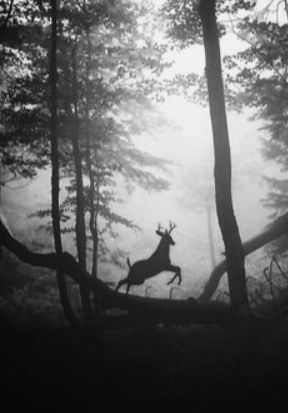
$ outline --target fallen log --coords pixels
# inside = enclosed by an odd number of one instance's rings
[[[0,244],[14,254],[22,261],[31,265],[47,268],[54,270],[60,268],[78,284],[101,296],[105,303],[109,307],[117,307],[130,312],[136,317],[142,320],[147,320],[169,323],[176,323],[183,324],[192,323],[225,325],[231,323],[234,316],[229,306],[222,303],[216,302],[201,303],[192,298],[185,300],[180,300],[162,299],[129,295],[121,293],[116,293],[111,289],[101,280],[93,277],[87,272],[83,270],[79,264],[71,254],[64,252],[60,258],[54,253],[37,253],[30,250],[13,236],[9,232],[0,219]]]

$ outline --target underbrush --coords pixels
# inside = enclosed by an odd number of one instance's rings
[[[195,326],[180,327],[176,326],[155,326],[97,331],[97,327],[75,332],[66,327],[53,328],[46,326],[21,329],[6,322],[1,329],[1,369],[0,378],[3,397],[12,401],[12,405],[21,399],[22,408],[27,407],[31,410],[64,411],[96,411],[101,405],[101,410],[111,407],[128,408],[171,406],[197,408],[213,408],[216,403],[223,408],[230,405],[231,401],[239,406],[259,407],[272,401],[275,405],[286,396],[288,357],[287,352],[288,334],[278,330],[247,344],[241,344],[231,331],[221,329],[217,327]]]
[[[47,270],[32,269],[12,260],[9,265],[9,259],[0,264],[1,307],[0,342],[0,387],[3,405],[6,400],[12,412],[19,402],[22,409],[27,407],[30,411],[101,411],[112,406],[129,408],[171,406],[180,408],[184,406],[197,410],[231,406],[253,407],[266,406],[270,401],[274,407],[286,397],[286,385],[288,377],[288,328],[285,318],[281,318],[267,331],[258,331],[250,337],[242,337],[237,328],[230,329],[213,326],[195,325],[186,326],[155,324],[121,328],[108,328],[92,325],[79,331],[70,329],[63,317],[54,274]],[[75,311],[80,311],[78,287],[69,282],[69,291]]]
[[[4,255],[0,261],[0,308],[4,317],[19,326],[32,325],[38,326],[45,325],[62,326],[67,325],[63,315],[63,310],[60,301],[56,278],[56,274],[53,270],[32,267],[23,263],[10,253],[5,251]],[[67,287],[69,292],[69,296],[75,312],[81,317],[81,310],[78,286],[71,280],[67,277]]]

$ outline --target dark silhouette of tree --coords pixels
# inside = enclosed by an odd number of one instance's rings
[[[52,201],[51,211],[52,213],[52,222],[56,253],[60,262],[63,251],[62,252],[62,247],[60,221],[59,192],[59,159],[58,146],[57,123],[57,0],[51,0],[51,38],[50,61],[50,84],[51,92],[50,105],[51,119],[50,123],[51,133],[51,169],[52,175],[51,179]],[[64,270],[60,265],[57,269],[57,279],[61,300],[65,314],[71,325],[75,325],[76,320],[69,302],[66,283],[64,275]]]
[[[215,169],[214,167],[215,185],[216,209],[219,223],[225,247],[225,252],[227,260],[227,268],[229,287],[232,306],[238,309],[248,309],[248,304],[245,274],[244,258],[241,239],[233,208],[231,189],[231,160],[229,139],[226,116],[219,39],[219,35],[225,32],[225,27],[216,21],[216,4],[218,14],[228,10],[237,11],[238,7],[246,7],[248,2],[241,2],[241,6],[235,2],[231,2],[211,0],[205,1],[199,1],[194,2],[167,1],[164,10],[172,24],[168,29],[171,36],[183,47],[203,41],[204,45],[206,61],[206,75],[214,145]],[[193,75],[191,81],[195,81]]]
[[[78,93],[77,64],[76,60],[77,44],[75,38],[75,44],[72,50],[71,63],[72,61],[72,92],[73,108],[72,123],[73,127],[72,134],[72,143],[75,168],[76,194],[76,241],[79,263],[86,272],[86,236],[85,213],[84,196],[82,162],[82,157],[80,147],[80,123],[78,111],[79,104]],[[89,293],[86,289],[81,287],[80,291],[84,312],[87,319],[91,318],[91,312],[92,312]]]
[[[214,143],[215,169],[214,168],[215,184],[216,206],[218,219],[224,242],[227,264],[227,270],[231,303],[236,309],[248,309],[248,303],[245,274],[244,258],[242,244],[233,208],[231,189],[231,160],[229,139],[224,96],[221,64],[220,49],[216,17],[215,0],[202,1],[199,6],[199,12],[202,24],[206,61],[206,72],[208,87],[209,101]]]

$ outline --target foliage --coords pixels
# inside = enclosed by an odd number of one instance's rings
[[[117,187],[122,175],[129,190],[138,185],[150,190],[162,190],[168,188],[168,182],[158,176],[157,169],[163,170],[168,166],[167,161],[138,150],[134,143],[134,136],[143,132],[155,133],[165,126],[165,122],[152,104],[150,99],[157,96],[157,83],[160,73],[168,65],[161,60],[166,48],[161,41],[154,40],[154,35],[158,29],[159,21],[152,4],[147,1],[136,3],[129,1],[83,1],[78,3],[68,0],[60,1],[58,36],[58,129],[62,175],[70,181],[67,187],[67,198],[62,207],[62,220],[74,222],[76,211],[76,168],[73,156],[73,135],[77,121],[79,145],[84,185],[85,210],[87,214],[97,214],[103,222],[101,233],[109,227],[111,236],[113,223],[136,228],[133,223],[113,211],[113,206],[120,201]],[[48,1],[34,1],[16,0],[13,5],[11,17],[3,34],[3,44],[0,51],[3,79],[0,96],[1,102],[0,151],[2,165],[14,176],[33,177],[38,169],[49,165],[50,151],[49,132],[49,85],[50,7]],[[94,187],[94,199],[91,203],[91,187]],[[73,226],[64,228],[66,233]],[[102,239],[103,249],[106,242]]]
[[[263,130],[268,138],[263,139],[263,153],[266,159],[276,161],[281,167],[281,171],[285,173],[288,167],[287,138],[287,101],[288,97],[287,78],[288,57],[287,52],[287,17],[284,11],[281,20],[279,12],[281,5],[284,9],[284,2],[277,3],[277,8],[272,1],[260,11],[252,13],[256,2],[226,2],[218,1],[217,6],[219,20],[222,24],[222,34],[228,29],[248,44],[246,49],[234,55],[225,56],[224,60],[225,94],[226,104],[229,109],[240,111],[245,107],[256,109],[253,119],[258,118],[263,121]],[[167,1],[164,8],[170,22],[168,29],[169,34],[178,41],[181,47],[186,47],[201,40],[195,8],[198,2],[171,2]],[[183,93],[188,100],[206,105],[208,97],[205,79],[203,75],[177,75],[168,85],[172,93]],[[273,210],[274,217],[285,212],[288,204],[287,191],[287,178],[264,177],[271,190],[264,201],[266,206]]]
[[[162,12],[166,19],[166,32],[170,41],[172,40],[171,49],[179,48],[181,50],[195,45],[202,44],[203,40],[201,23],[198,11],[199,0],[186,1],[180,0],[175,1],[167,0],[162,7]],[[208,102],[208,94],[205,73],[191,73],[187,74],[177,74],[171,79],[165,81],[163,88],[162,93],[170,95],[179,95],[184,96],[187,100],[197,104],[207,106]],[[252,0],[244,1],[236,1],[216,0],[216,10],[219,38],[231,31],[231,26],[234,20],[242,20],[251,14],[257,2]],[[228,86],[227,82],[224,82],[224,89],[226,104],[229,108],[240,110],[240,107],[235,104],[239,97],[237,92]]]
[[[49,118],[47,107],[47,80],[48,80],[46,63],[47,57],[47,22],[41,19],[41,14],[36,3],[19,0],[13,3],[11,17],[2,33],[2,45],[0,50],[1,70],[1,91],[0,96],[1,110],[0,141],[1,161],[14,175],[19,174],[25,177],[30,177],[36,174],[36,168],[47,166],[49,153],[47,130]]]
[[[27,266],[17,260],[8,253],[3,251],[0,265],[1,277],[0,284],[1,288],[0,303],[1,309],[4,309],[5,314],[16,323],[20,325],[32,324],[41,325],[49,323],[56,325],[64,322],[60,306],[56,283],[54,278],[49,270],[34,269]],[[70,287],[70,292],[74,307],[79,309],[79,303],[77,303],[77,297],[74,291],[75,289]]]
[[[287,41],[288,43],[286,16],[285,21],[271,20],[271,14],[269,19],[265,19],[266,14],[271,10],[268,8],[255,18],[246,18],[238,23],[237,28],[240,37],[247,42],[247,48],[233,56],[226,57],[225,61],[228,74],[227,78],[230,84],[232,106],[237,108],[250,107],[255,109],[253,119],[257,118],[263,121],[262,129],[266,135],[263,141],[263,153],[266,159],[275,161],[281,167],[281,171],[286,173],[288,167],[287,132],[287,126],[288,114],[287,109],[288,95],[287,70],[288,66]],[[287,178],[275,177],[265,177],[266,181],[271,189],[263,203],[272,210],[274,217],[287,211],[288,202],[287,193]],[[281,241],[281,251],[285,244]]]
[[[178,47],[183,48],[198,43],[202,43],[202,28],[198,10],[199,0],[184,1],[182,0],[167,0],[164,5],[162,10],[168,22],[168,34],[174,41],[178,42]],[[226,0],[216,0],[216,11],[218,19],[218,28],[220,36],[226,33],[225,24],[221,22],[221,16],[237,12],[240,10],[251,10],[255,5],[255,1],[247,0],[234,1]]]

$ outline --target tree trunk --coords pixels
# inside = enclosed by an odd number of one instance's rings
[[[211,202],[208,200],[207,199],[206,206],[206,212],[207,222],[208,236],[210,255],[211,269],[213,270],[216,264],[215,250],[214,243],[213,225],[212,218],[212,209]]]
[[[244,257],[241,240],[233,208],[231,189],[231,160],[229,140],[224,97],[221,67],[220,47],[216,20],[215,5],[215,0],[200,0],[199,11],[203,29],[204,42],[206,62],[206,73],[208,88],[211,119],[214,143],[215,168],[214,170],[215,180],[216,206],[218,219],[225,247],[227,263],[228,280],[231,300],[231,305],[238,310],[248,310],[248,304],[244,261]]]
[[[73,100],[73,105],[74,109],[73,118],[72,144],[75,167],[76,187],[76,241],[78,257],[80,266],[86,271],[86,235],[85,214],[84,193],[82,167],[82,158],[80,146],[80,124],[78,112],[78,90],[77,75],[76,52],[76,43],[72,52],[72,71],[73,69],[72,78]],[[92,310],[89,291],[84,287],[80,286],[80,292],[84,314],[87,321],[92,318]]]
[[[92,268],[91,272],[92,276],[97,277],[98,251],[98,219],[99,205],[98,201],[99,197],[97,192],[97,205],[95,209],[96,194],[95,179],[95,173],[93,172],[92,161],[92,144],[91,139],[90,116],[90,100],[91,90],[90,86],[91,60],[91,47],[90,30],[88,26],[86,30],[87,54],[85,84],[86,91],[85,118],[86,148],[86,162],[89,180],[89,189],[88,193],[89,211],[90,216],[89,223],[89,227],[90,233],[92,237]],[[97,151],[95,147],[95,152],[96,156],[93,163],[97,162]],[[97,145],[97,142],[94,143]]]
[[[90,233],[92,237],[92,268],[91,272],[92,276],[97,277],[98,250],[98,212],[95,207],[95,198],[96,194],[95,187],[95,179],[92,168],[91,161],[91,151],[90,138],[87,137],[86,146],[86,161],[88,170],[89,182],[89,190],[88,194],[89,200],[89,212],[90,216],[89,223],[89,227]]]
[[[55,248],[57,256],[62,256],[62,247],[60,225],[59,191],[59,157],[58,146],[57,123],[57,0],[51,0],[52,23],[51,32],[50,68],[50,86],[51,90],[50,101],[50,108],[51,116],[50,125],[51,147],[51,164],[52,174],[51,178],[52,194],[52,206],[51,204],[52,214],[53,232],[54,236]],[[63,270],[60,265],[57,269],[57,279],[60,296],[65,315],[71,325],[76,326],[76,319],[70,304]]]
[[[73,85],[72,83],[73,93],[73,108],[74,110],[73,117],[72,144],[75,167],[76,189],[76,236],[77,250],[79,262],[82,268],[86,271],[86,235],[85,216],[84,193],[83,183],[82,166],[82,156],[80,146],[80,124],[78,112],[78,88],[77,79],[76,56],[76,47],[74,47],[72,55]]]
[[[92,273],[96,278],[98,275],[98,256],[99,238],[98,219],[99,215],[100,203],[100,173],[98,168],[97,167],[96,182],[96,191],[95,193],[96,199],[95,218],[93,234],[93,242],[94,240],[93,247],[92,268]],[[97,155],[97,148],[95,148],[95,155],[96,163],[98,158]]]
[[[97,225],[97,221],[95,219],[95,222],[92,234],[93,240],[92,260],[92,267],[91,274],[92,276],[97,278],[98,276],[98,242],[99,244],[98,235],[98,231],[96,225]]]

